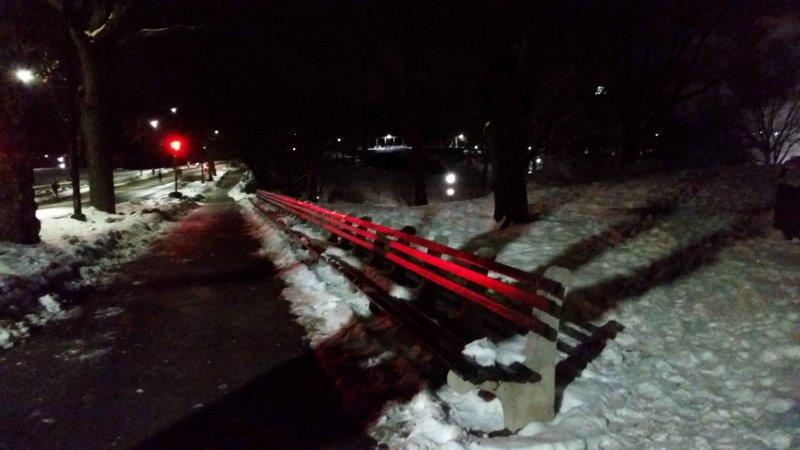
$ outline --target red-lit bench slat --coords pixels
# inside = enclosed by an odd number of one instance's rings
[[[477,256],[471,253],[446,246],[439,243],[371,222],[334,211],[328,210],[311,203],[298,200],[284,195],[259,190],[258,194],[263,198],[267,196],[300,206],[300,207],[316,211],[329,216],[373,229],[380,233],[395,237],[401,240],[421,246],[493,272],[507,276],[521,282],[550,289],[560,289],[558,283],[537,277],[525,271]]]

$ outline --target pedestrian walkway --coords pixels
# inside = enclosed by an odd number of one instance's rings
[[[50,325],[22,345],[0,355],[0,449],[59,448],[101,449],[139,446],[150,448],[363,448],[371,446],[347,418],[333,388],[304,341],[303,329],[294,322],[279,294],[282,286],[274,279],[270,262],[256,254],[259,243],[247,233],[247,224],[237,203],[219,198],[190,214],[145,256],[123,267],[119,279],[109,288],[89,294],[82,304],[82,316]]]

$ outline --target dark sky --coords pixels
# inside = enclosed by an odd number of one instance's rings
[[[182,117],[196,125],[225,129],[241,138],[263,142],[295,129],[316,130],[320,133],[358,135],[365,138],[388,132],[403,133],[395,101],[375,64],[364,51],[364,42],[350,14],[351,1],[297,0],[266,1],[248,0],[215,1],[209,0],[149,0],[140,2],[138,10],[126,26],[131,30],[142,26],[159,27],[177,23],[198,26],[194,32],[182,32],[170,37],[127,43],[114,55],[113,90],[115,116],[119,125],[132,118],[163,114],[169,106],[179,105]],[[391,29],[408,61],[423,108],[425,131],[429,136],[450,135],[465,129],[477,134],[487,117],[490,99],[485,83],[493,46],[501,44],[508,34],[522,25],[519,17],[492,15],[496,2],[471,0],[382,2],[384,26]],[[759,25],[783,34],[798,26],[795,1],[760,2],[733,1],[734,9],[717,33],[720,41],[740,42]],[[602,32],[603,23],[588,17],[599,2],[567,0],[557,3],[550,17],[564,33]],[[669,17],[672,1],[647,3],[655,17]],[[598,38],[583,47],[587,61],[599,60]],[[602,83],[602,69],[588,71]],[[579,23],[586,28],[569,28]],[[723,60],[707,62],[707,67]]]

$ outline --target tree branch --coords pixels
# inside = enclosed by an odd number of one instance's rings
[[[145,39],[157,38],[179,33],[185,33],[194,32],[203,28],[206,25],[198,25],[194,26],[190,25],[177,24],[161,28],[146,28],[122,37],[118,40],[118,44],[122,45],[134,41]]]
[[[129,0],[127,1],[115,3],[113,8],[104,22],[98,27],[93,30],[85,30],[84,33],[91,42],[98,43],[110,40],[117,32],[123,19],[128,13],[134,4],[134,0]]]

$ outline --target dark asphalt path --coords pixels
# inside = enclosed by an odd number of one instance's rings
[[[303,340],[303,330],[292,320],[268,261],[255,255],[259,243],[247,234],[247,224],[237,204],[222,200],[192,212],[144,257],[123,267],[119,281],[106,290],[90,293],[82,302],[82,316],[49,325],[20,346],[0,355],[0,449],[90,449],[123,448],[139,445],[145,448],[371,448],[344,412],[333,387]]]

